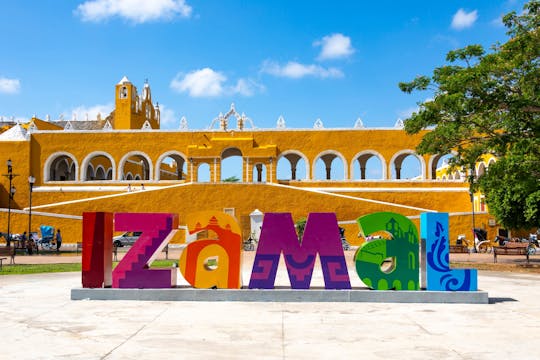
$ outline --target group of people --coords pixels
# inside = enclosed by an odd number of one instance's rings
[[[21,246],[25,246],[29,255],[33,254],[34,247],[35,248],[37,249],[36,240],[38,240],[34,238],[34,234],[30,234],[29,238],[27,237],[27,233],[25,230],[21,236],[20,240],[21,242]],[[57,231],[54,237],[54,239],[56,246],[56,251],[59,252],[62,244],[62,237],[60,229],[57,229]]]

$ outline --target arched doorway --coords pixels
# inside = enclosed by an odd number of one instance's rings
[[[221,157],[221,181],[229,181],[232,179],[239,179],[235,181],[238,181],[242,182],[244,178],[243,169],[243,156],[241,151],[237,148],[227,148],[222,152]]]

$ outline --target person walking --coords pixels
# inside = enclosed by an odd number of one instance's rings
[[[62,238],[61,234],[60,229],[58,229],[56,235],[56,251],[59,252],[62,242]]]

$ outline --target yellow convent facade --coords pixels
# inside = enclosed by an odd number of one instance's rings
[[[419,214],[428,211],[450,212],[450,240],[454,241],[459,233],[471,238],[471,204],[466,175],[458,173],[443,177],[440,162],[442,155],[419,156],[414,151],[423,134],[408,136],[399,124],[393,128],[366,128],[359,122],[349,129],[326,129],[319,120],[312,129],[288,129],[281,117],[273,129],[256,129],[249,118],[237,112],[233,104],[225,115],[220,114],[207,130],[190,130],[183,118],[179,130],[160,130],[159,106],[153,104],[149,85],[145,84],[141,95],[125,76],[115,87],[115,108],[111,114],[92,120],[44,120],[34,117],[26,124],[4,125],[0,138],[0,165],[11,159],[15,176],[13,183],[17,190],[11,202],[11,233],[21,233],[29,228],[30,194],[32,202],[32,231],[37,231],[42,223],[62,230],[65,243],[81,241],[81,213],[89,211],[130,212],[177,212],[182,225],[190,213],[203,210],[224,211],[235,216],[241,226],[244,239],[256,232],[250,222],[250,215],[257,209],[263,212],[291,212],[295,220],[306,217],[309,212],[335,212],[349,242],[359,244],[355,219],[362,215],[379,211],[393,211],[409,217],[418,223]],[[241,159],[241,177],[238,182],[223,182],[221,168],[223,161],[233,156]],[[9,180],[2,176],[0,190],[0,230],[6,232]],[[476,226],[486,228],[493,239],[498,226],[480,205],[475,208]],[[419,165],[419,174],[409,179],[401,179],[409,157]],[[181,230],[173,241],[182,243],[187,237]],[[31,194],[28,179],[31,175],[36,179]]]

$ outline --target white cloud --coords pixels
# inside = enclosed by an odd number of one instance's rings
[[[265,87],[261,84],[258,83],[252,79],[246,79],[242,78],[237,81],[235,86],[231,88],[231,92],[236,94],[236,93],[247,97],[252,96],[257,92],[261,92],[265,90]]]
[[[335,59],[340,58],[344,58],[349,56],[353,54],[355,50],[352,46],[350,37],[344,35],[339,33],[334,34],[330,35],[324,37],[320,40],[314,42],[313,45],[316,46],[321,46],[321,51],[318,57],[319,60]]]
[[[185,75],[179,74],[170,82],[170,88],[178,92],[186,92],[192,97],[216,97],[226,95],[230,95],[239,94],[245,96],[252,96],[258,91],[263,91],[264,87],[251,79],[239,79],[234,86],[226,85],[227,77],[222,73],[209,68],[198,69]]]
[[[64,112],[64,120],[71,120],[75,114],[77,120],[84,120],[88,117],[89,120],[96,120],[98,113],[101,114],[102,119],[105,119],[114,109],[114,105],[111,103],[108,104],[89,106],[82,105],[71,109]]]
[[[98,22],[113,17],[121,17],[129,20],[135,23],[142,23],[150,21],[163,20],[170,20],[178,16],[183,17],[189,17],[192,12],[192,8],[183,0],[90,0],[79,5],[75,12],[81,17],[83,21]]]
[[[0,78],[0,93],[13,94],[17,94],[20,90],[20,81],[17,79],[12,79],[1,77]]]
[[[177,123],[179,122],[179,119],[176,119],[176,116],[173,110],[169,108],[163,104],[159,103],[160,115],[160,128],[163,129],[171,129],[176,128],[178,127]]]
[[[178,74],[171,82],[170,87],[174,90],[180,92],[188,92],[191,97],[214,97],[222,95],[224,91],[223,83],[226,81],[226,77],[222,73],[217,72],[210,68],[205,68],[203,69],[193,71],[187,74],[181,79],[180,78],[181,74]]]
[[[302,64],[297,62],[291,61],[284,65],[280,65],[274,61],[266,60],[261,67],[261,72],[270,74],[276,76],[297,79],[309,76],[321,78],[337,78],[345,76],[342,71],[336,68],[331,67],[329,68],[325,68],[321,66],[313,64]]]
[[[477,14],[477,10],[472,11],[468,13],[464,11],[464,10],[460,8],[453,16],[451,26],[453,29],[460,30],[470,27],[474,24],[478,17]]]

